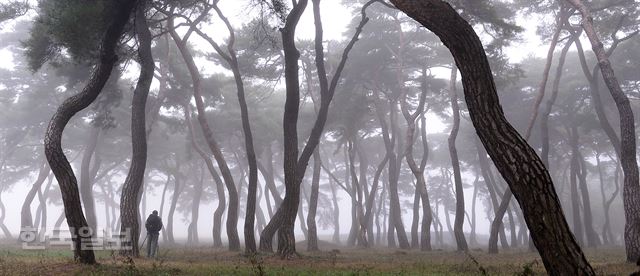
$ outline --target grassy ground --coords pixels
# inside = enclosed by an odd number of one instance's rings
[[[114,257],[110,251],[98,251],[97,256],[100,264],[92,267],[73,263],[71,252],[63,249],[40,251],[22,250],[15,246],[2,246],[0,250],[0,275],[262,275],[448,275],[534,275],[543,275],[545,271],[539,256],[534,253],[510,251],[495,255],[490,255],[480,251],[472,251],[467,254],[441,251],[435,251],[427,253],[384,249],[374,250],[341,249],[312,253],[302,252],[301,256],[294,260],[284,260],[268,255],[262,255],[247,257],[241,254],[205,248],[183,247],[162,248],[159,259],[155,260]],[[599,275],[628,275],[636,270],[635,265],[624,263],[624,250],[611,248],[588,251],[588,257]]]

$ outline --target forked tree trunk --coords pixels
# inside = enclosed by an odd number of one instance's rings
[[[633,111],[628,98],[622,90],[602,43],[593,25],[593,18],[590,13],[589,8],[584,5],[581,0],[566,0],[579,10],[582,16],[582,26],[590,41],[594,52],[598,61],[601,73],[619,112],[621,137],[620,142],[620,159],[624,174],[623,197],[623,203],[625,211],[625,228],[624,235],[627,261],[632,262],[637,262],[640,258],[640,196],[639,175],[636,154],[636,146],[635,125]]]
[[[61,190],[68,225],[72,231],[74,254],[74,259],[84,264],[92,264],[96,263],[93,249],[83,250],[82,240],[78,238],[81,230],[85,229],[88,225],[82,210],[76,177],[70,164],[63,151],[61,143],[63,131],[71,118],[77,113],[87,107],[97,98],[109,77],[118,59],[116,49],[124,28],[128,21],[137,1],[133,0],[112,1],[113,11],[109,25],[101,43],[99,62],[93,71],[90,79],[85,87],[80,93],[65,100],[59,107],[53,116],[47,129],[44,141],[46,158],[58,182]]]
[[[297,127],[300,98],[298,71],[299,67],[298,63],[300,54],[296,48],[295,41],[295,30],[301,16],[309,0],[299,0],[294,6],[286,19],[285,25],[281,30],[285,60],[285,70],[286,98],[283,117],[284,149],[285,195],[282,203],[262,233],[260,240],[260,251],[272,251],[271,240],[277,229],[278,231],[278,252],[281,257],[288,258],[296,254],[294,230],[295,218],[300,199],[300,188],[308,163],[320,140],[327,119],[329,107],[341,75],[346,63],[347,57],[368,19],[364,13],[366,6],[371,4],[373,0],[369,1],[363,8],[363,18],[350,42],[346,46],[341,59],[329,84],[324,64],[324,53],[322,23],[320,19],[320,0],[313,0],[315,29],[316,33],[315,43],[316,55],[316,63],[320,82],[321,102],[317,117],[302,153],[298,156],[298,146]]]
[[[146,103],[152,81],[154,76],[155,66],[151,50],[152,36],[147,23],[145,9],[146,11],[146,1],[140,1],[136,9],[135,22],[135,30],[139,46],[138,51],[139,60],[141,71],[133,95],[131,109],[132,109],[131,122],[132,154],[130,168],[122,188],[122,193],[120,199],[120,206],[121,230],[131,232],[131,249],[125,249],[120,252],[123,255],[140,256],[138,243],[141,232],[139,222],[140,213],[139,210],[139,201],[143,184],[146,167],[147,153]]]
[[[21,209],[21,233],[28,228],[32,228],[34,227],[32,215],[31,210],[31,205],[36,195],[47,178],[49,176],[50,170],[46,162],[42,162],[38,176],[36,180],[33,184],[26,197]]]
[[[229,194],[227,221],[226,225],[229,242],[229,251],[240,251],[240,243],[237,231],[238,211],[238,193],[230,170],[221,149],[214,136],[206,115],[204,102],[202,96],[202,82],[201,75],[191,53],[187,47],[187,40],[192,31],[196,28],[197,23],[195,21],[183,39],[176,32],[172,16],[169,18],[170,33],[182,56],[186,64],[192,80],[193,90],[197,111],[197,117],[208,146],[218,164],[223,178]],[[202,15],[199,19],[203,19]]]
[[[229,33],[229,37],[227,45],[227,52],[224,52],[220,46],[215,41],[205,34],[196,26],[195,31],[208,41],[216,51],[229,65],[233,74],[237,90],[237,95],[240,108],[242,127],[245,143],[245,148],[249,170],[249,174],[244,228],[245,250],[248,254],[257,252],[254,231],[256,206],[257,174],[257,164],[256,155],[253,142],[253,135],[251,130],[250,121],[245,95],[245,89],[240,67],[234,47],[235,39],[235,32],[229,21],[223,14],[215,2],[213,8],[219,17],[225,24]]]
[[[431,251],[431,238],[430,229],[433,218],[424,175],[424,171],[426,167],[426,163],[428,158],[428,145],[426,141],[426,134],[425,130],[426,124],[422,116],[421,134],[423,150],[423,155],[419,167],[414,159],[413,152],[414,137],[416,132],[416,120],[425,112],[424,108],[427,91],[426,74],[426,69],[423,68],[422,72],[421,91],[418,107],[414,113],[410,113],[408,109],[406,99],[402,104],[402,112],[407,122],[407,130],[405,140],[406,147],[405,152],[405,159],[416,180],[416,187],[414,207],[414,218],[411,231],[412,235],[412,247],[417,248],[419,244],[422,251]],[[418,238],[418,213],[420,201],[422,201],[423,221],[422,219],[420,238]]]
[[[451,51],[461,72],[466,100],[471,119],[482,142],[520,204],[532,235],[533,240],[539,251],[548,273],[568,275],[595,275],[594,271],[587,261],[571,232],[563,215],[561,207],[550,176],[548,172],[535,152],[507,121],[500,105],[489,63],[480,40],[471,25],[467,22],[446,2],[439,0],[390,0],[393,4],[436,34]]]

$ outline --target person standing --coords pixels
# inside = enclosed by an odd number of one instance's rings
[[[158,246],[158,242],[159,232],[162,229],[163,225],[161,218],[158,215],[158,211],[154,210],[151,215],[147,218],[145,225],[147,232],[147,237],[148,241],[147,248],[147,257],[151,258],[152,257],[156,257],[157,250]]]

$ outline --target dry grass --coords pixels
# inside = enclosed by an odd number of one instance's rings
[[[267,275],[481,275],[485,272],[489,275],[544,275],[545,271],[539,256],[525,251],[510,251],[495,255],[490,255],[478,250],[469,252],[468,254],[442,251],[425,252],[382,249],[375,250],[347,249],[326,249],[321,252],[303,252],[301,256],[293,260],[283,260],[277,257],[265,254],[249,257],[237,252],[229,252],[208,248],[180,247],[162,248],[158,260],[153,260],[141,258],[132,260],[113,256],[108,252],[99,252],[98,257],[100,264],[95,266],[85,266],[72,262],[70,252],[62,250],[32,251],[23,251],[13,246],[0,251],[0,275],[258,275],[262,274]],[[617,248],[609,248],[588,251],[587,256],[600,275],[628,275],[636,270],[636,266],[624,262],[624,251]]]

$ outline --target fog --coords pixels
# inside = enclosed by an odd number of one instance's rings
[[[293,222],[293,252],[355,248],[462,251],[528,250],[534,244],[544,259],[545,234],[584,248],[624,248],[631,259],[625,227],[633,229],[640,211],[623,203],[623,195],[634,201],[638,190],[636,128],[640,90],[638,3],[588,3],[606,54],[597,56],[578,8],[552,0],[530,5],[521,1],[489,1],[483,4],[448,0],[473,27],[484,47],[494,86],[482,86],[482,64],[467,64],[466,45],[451,43],[438,31],[432,32],[404,13],[398,1],[310,1],[302,13],[297,13],[304,1],[157,1],[150,1],[120,24],[106,15],[111,5],[70,9],[58,0],[47,3],[30,0],[24,10],[8,9],[23,2],[1,3],[3,11],[16,12],[0,23],[0,236],[7,248],[24,242],[26,228],[50,238],[57,229],[66,235],[70,227],[89,226],[98,237],[131,228],[135,245],[146,241],[145,219],[156,209],[164,225],[159,237],[160,247],[187,246],[250,251],[273,251],[286,256],[291,241],[284,241]],[[603,58],[608,58],[615,80],[599,70]],[[86,95],[82,100],[64,101],[75,95]],[[107,68],[111,54],[118,60]],[[548,273],[554,266],[544,260]],[[61,149],[56,134],[60,125]]]

